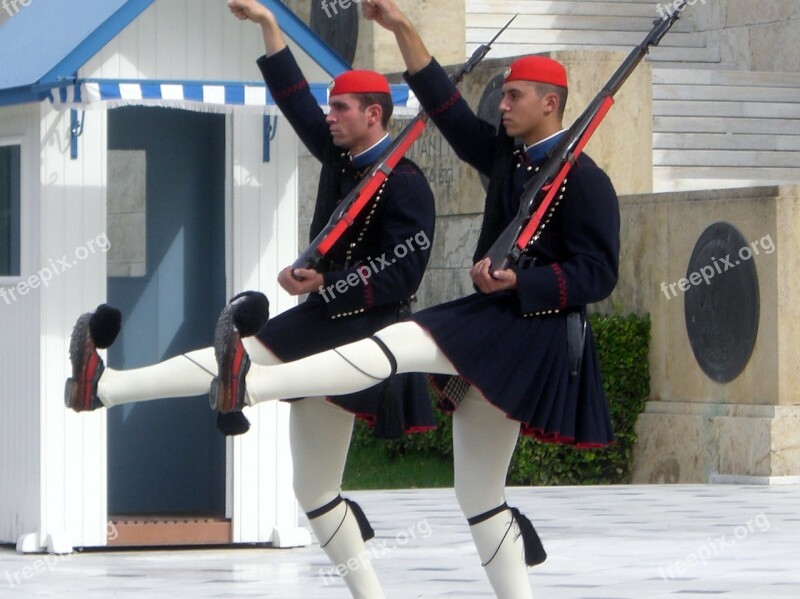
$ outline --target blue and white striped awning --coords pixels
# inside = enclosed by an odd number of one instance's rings
[[[111,108],[128,105],[144,105],[179,108],[198,111],[227,113],[238,107],[248,108],[268,114],[278,114],[278,109],[265,84],[254,82],[242,82],[111,80],[85,79],[52,90],[50,98],[55,107],[67,109]],[[416,115],[419,104],[407,85],[391,85],[392,95],[395,106],[395,113],[399,115]],[[320,83],[310,83],[310,89],[319,104],[325,109],[328,103],[328,85]]]

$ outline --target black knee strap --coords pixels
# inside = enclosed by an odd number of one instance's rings
[[[472,526],[483,522],[501,513],[509,508],[506,502],[498,506],[481,514],[472,517],[467,520],[469,525]]]
[[[506,503],[503,504],[485,512],[467,519],[468,525],[473,526],[482,523],[508,510],[509,509]],[[487,561],[481,564],[482,568],[486,566],[492,561],[499,551],[513,525],[513,518],[507,530],[506,530],[495,551]]]
[[[529,519],[520,512],[518,508],[510,507],[505,503],[499,506],[481,514],[472,517],[467,520],[469,525],[472,526],[485,521],[507,510],[511,512],[513,519],[508,529],[501,540],[496,551],[482,566],[485,566],[492,561],[502,545],[515,520],[519,529],[519,533],[523,540],[525,560],[528,566],[534,566],[543,563],[547,556],[542,543],[535,529]]]
[[[338,355],[353,368],[357,371],[366,376],[377,381],[384,381],[389,379],[395,375],[397,371],[397,362],[393,354],[383,341],[376,337],[372,336],[367,338],[375,342],[384,354],[390,365],[390,373],[387,377],[376,376],[366,371],[360,367],[335,347],[331,350]]]
[[[344,500],[341,495],[337,495],[333,500],[326,504],[312,511],[306,512],[306,516],[310,519],[314,519],[319,517],[331,511],[336,507]]]
[[[396,359],[394,355],[388,347],[381,339],[376,336],[372,336],[368,338],[376,343],[382,351],[386,357],[390,364],[391,372],[390,377],[395,375],[397,372],[397,363]]]
[[[353,514],[358,524],[362,539],[366,541],[374,537],[374,531],[360,506],[355,502],[339,495],[328,503],[305,514],[311,520],[319,517],[331,511],[344,501],[347,507]],[[321,544],[321,548],[326,547],[338,532],[347,516],[347,509],[341,521],[329,539],[323,544]]]

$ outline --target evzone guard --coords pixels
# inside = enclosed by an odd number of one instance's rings
[[[565,68],[553,59],[533,56],[514,61],[505,73],[499,131],[475,115],[425,47],[416,30],[391,0],[368,0],[362,5],[365,15],[394,33],[407,66],[406,79],[421,103],[460,158],[490,178],[481,231],[470,274],[478,293],[416,313],[409,322],[394,324],[366,339],[284,365],[252,368],[243,378],[236,370],[221,373],[211,393],[211,405],[224,412],[292,395],[352,393],[398,373],[423,372],[434,374],[440,404],[453,411],[455,494],[470,528],[482,564],[497,596],[506,599],[531,598],[526,566],[541,563],[547,556],[530,521],[505,502],[504,492],[507,469],[520,431],[544,440],[586,448],[607,446],[614,438],[592,333],[586,318],[585,305],[607,298],[618,279],[620,217],[616,193],[606,174],[587,156],[581,153],[558,193],[559,205],[513,267],[490,271],[486,253],[517,212],[523,189],[565,134],[562,121],[568,86]],[[217,347],[221,357],[237,352],[239,334],[231,328]],[[224,381],[241,381],[237,390]]]
[[[475,116],[436,61],[430,56],[415,29],[391,0],[365,1],[363,13],[394,33],[408,68],[405,78],[444,136],[463,160],[490,178],[481,231],[470,274],[479,292],[414,314],[410,321],[389,326],[372,337],[290,363],[269,367],[254,366],[243,378],[236,370],[221,374],[211,396],[212,405],[223,412],[290,395],[352,393],[400,372],[435,373],[440,404],[452,410],[456,498],[470,526],[477,551],[496,595],[504,599],[532,597],[526,566],[538,564],[547,557],[532,525],[519,511],[506,505],[504,491],[507,470],[520,431],[544,440],[586,448],[607,446],[614,438],[592,333],[586,320],[585,305],[607,298],[617,283],[619,254],[619,212],[616,194],[606,174],[587,156],[581,153],[559,192],[557,208],[518,261],[509,269],[490,271],[486,252],[515,215],[525,186],[565,134],[562,122],[568,87],[565,68],[553,59],[531,56],[514,61],[505,73],[499,130]],[[219,355],[236,353],[239,334],[231,329],[220,337]],[[235,390],[225,380],[244,383]]]

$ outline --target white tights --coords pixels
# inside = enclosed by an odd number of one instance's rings
[[[503,504],[506,475],[519,433],[519,423],[507,418],[503,412],[488,402],[475,387],[471,387],[453,415],[454,468],[456,498],[465,516],[469,518],[482,514]],[[344,394],[362,390],[389,376],[392,366],[383,351],[373,340],[366,339],[296,361],[274,366],[253,366],[246,377],[250,405],[282,397],[329,394]],[[523,554],[522,540],[508,509],[495,516],[470,528],[480,557],[497,597],[504,599],[528,599],[532,596]],[[375,335],[387,346],[396,360],[398,373],[417,372],[455,374],[456,370],[426,331],[413,322],[403,322],[383,329]],[[338,473],[343,472],[345,452],[340,453],[341,463],[317,462],[320,468],[328,468]],[[319,501],[335,497],[334,490],[329,490]],[[327,442],[316,439],[322,449]],[[320,420],[320,430],[325,430],[324,420]]]
[[[390,375],[391,367],[387,358],[378,345],[372,339],[365,339],[281,365],[251,367],[247,377],[248,402],[252,405],[265,401],[289,397],[346,394],[366,389],[385,379]],[[394,355],[399,373],[418,372],[444,374],[456,374],[455,368],[428,333],[414,322],[404,322],[389,326],[376,333]]]
[[[208,347],[179,355],[154,365],[135,369],[117,370],[106,367],[98,383],[98,396],[105,407],[175,397],[187,397],[207,394],[213,377],[217,376],[217,364],[213,347]],[[242,342],[253,364],[268,366],[281,364],[281,360],[255,337],[242,338]]]

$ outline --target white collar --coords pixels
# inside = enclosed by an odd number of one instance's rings
[[[524,145],[524,149],[527,153],[528,150],[546,142],[566,131],[566,127],[548,137],[530,145]]]
[[[356,155],[352,155],[351,153],[352,158],[355,159],[359,157],[373,149],[382,143],[383,143],[386,138],[389,137],[389,133],[387,132],[383,137],[370,147],[364,150],[358,154]]]

